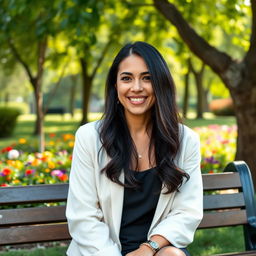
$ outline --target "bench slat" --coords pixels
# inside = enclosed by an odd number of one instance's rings
[[[239,173],[218,173],[214,174],[203,174],[202,176],[203,180],[203,184],[204,190],[210,190],[225,189],[240,188],[242,187],[240,179]]]
[[[231,211],[222,211],[214,212],[204,213],[204,217],[199,226],[199,228],[204,228],[221,227],[228,226],[243,225],[248,223],[246,214],[246,210],[235,210]]]
[[[68,190],[68,184],[55,184],[51,185],[35,185],[27,186],[7,187],[1,188],[1,190],[0,205],[21,204],[37,203],[46,202],[53,202],[66,201]]]
[[[236,193],[234,194],[228,194],[208,195],[204,195],[204,210],[210,210],[223,209],[236,208],[240,208],[245,206],[245,202],[244,200],[243,193]]]
[[[26,208],[2,210],[0,210],[0,224],[1,226],[12,225],[33,224],[45,223],[60,222],[66,222],[65,210],[66,206],[56,206],[52,207],[44,207]]]
[[[71,239],[70,234],[69,236],[68,228],[67,224],[52,224],[50,225],[43,225],[27,226],[23,226],[12,228],[0,228],[0,245],[1,245],[10,244],[8,245],[26,243],[43,242],[56,241],[67,240]]]

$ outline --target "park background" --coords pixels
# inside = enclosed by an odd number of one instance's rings
[[[202,147],[202,172],[207,173],[221,172],[227,163],[236,159],[246,160],[250,167],[256,185],[256,71],[256,2],[247,0],[175,0],[171,1],[161,0],[116,1],[112,0],[43,0],[0,0],[0,138],[0,186],[68,182],[75,131],[80,125],[100,118],[104,105],[104,89],[107,72],[115,55],[125,43],[139,40],[148,42],[157,47],[167,61],[177,86],[177,99],[183,122],[200,134]],[[197,232],[195,241],[190,248],[193,255],[208,255],[214,253],[243,250],[243,240],[242,229],[236,227],[202,231]],[[32,251],[30,255],[64,255],[65,247],[59,249],[56,244],[54,248]],[[3,253],[5,255],[29,255],[28,252],[16,252]]]

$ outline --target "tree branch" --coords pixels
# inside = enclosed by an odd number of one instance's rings
[[[188,23],[183,17],[174,4],[169,3],[168,0],[154,0],[155,7],[164,15],[166,19],[170,21],[177,29],[181,37],[188,46],[193,53],[198,56],[201,60],[212,68],[216,73],[220,74],[226,71],[231,63],[233,62],[230,56],[225,53],[218,50],[214,47],[210,45],[207,41],[196,33],[196,32]]]
[[[8,43],[10,48],[14,56],[20,63],[24,68],[28,76],[33,87],[35,86],[34,83],[35,77],[33,76],[31,71],[28,65],[23,59],[19,53],[17,49],[14,45],[11,39],[9,37],[7,41]]]

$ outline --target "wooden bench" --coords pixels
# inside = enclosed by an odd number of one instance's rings
[[[58,241],[70,239],[66,222],[65,211],[65,205],[68,189],[68,184],[56,184],[52,185],[40,185],[21,187],[0,187],[0,245],[9,245],[40,242]],[[231,162],[225,169],[225,173],[213,174],[202,174],[205,194],[204,197],[204,217],[199,227],[200,229],[243,225],[246,248],[246,252],[225,254],[220,255],[256,255],[256,237],[256,210],[253,184],[251,178],[249,169],[244,162]],[[32,207],[32,204],[44,203],[48,203],[60,202],[64,204],[56,206],[52,205],[47,207],[43,205]],[[13,206],[13,209],[2,209],[4,206]],[[17,205],[26,205],[26,208],[18,208]]]

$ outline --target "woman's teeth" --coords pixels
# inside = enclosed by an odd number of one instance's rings
[[[132,103],[141,103],[145,101],[145,100],[144,96],[143,98],[129,98]]]

